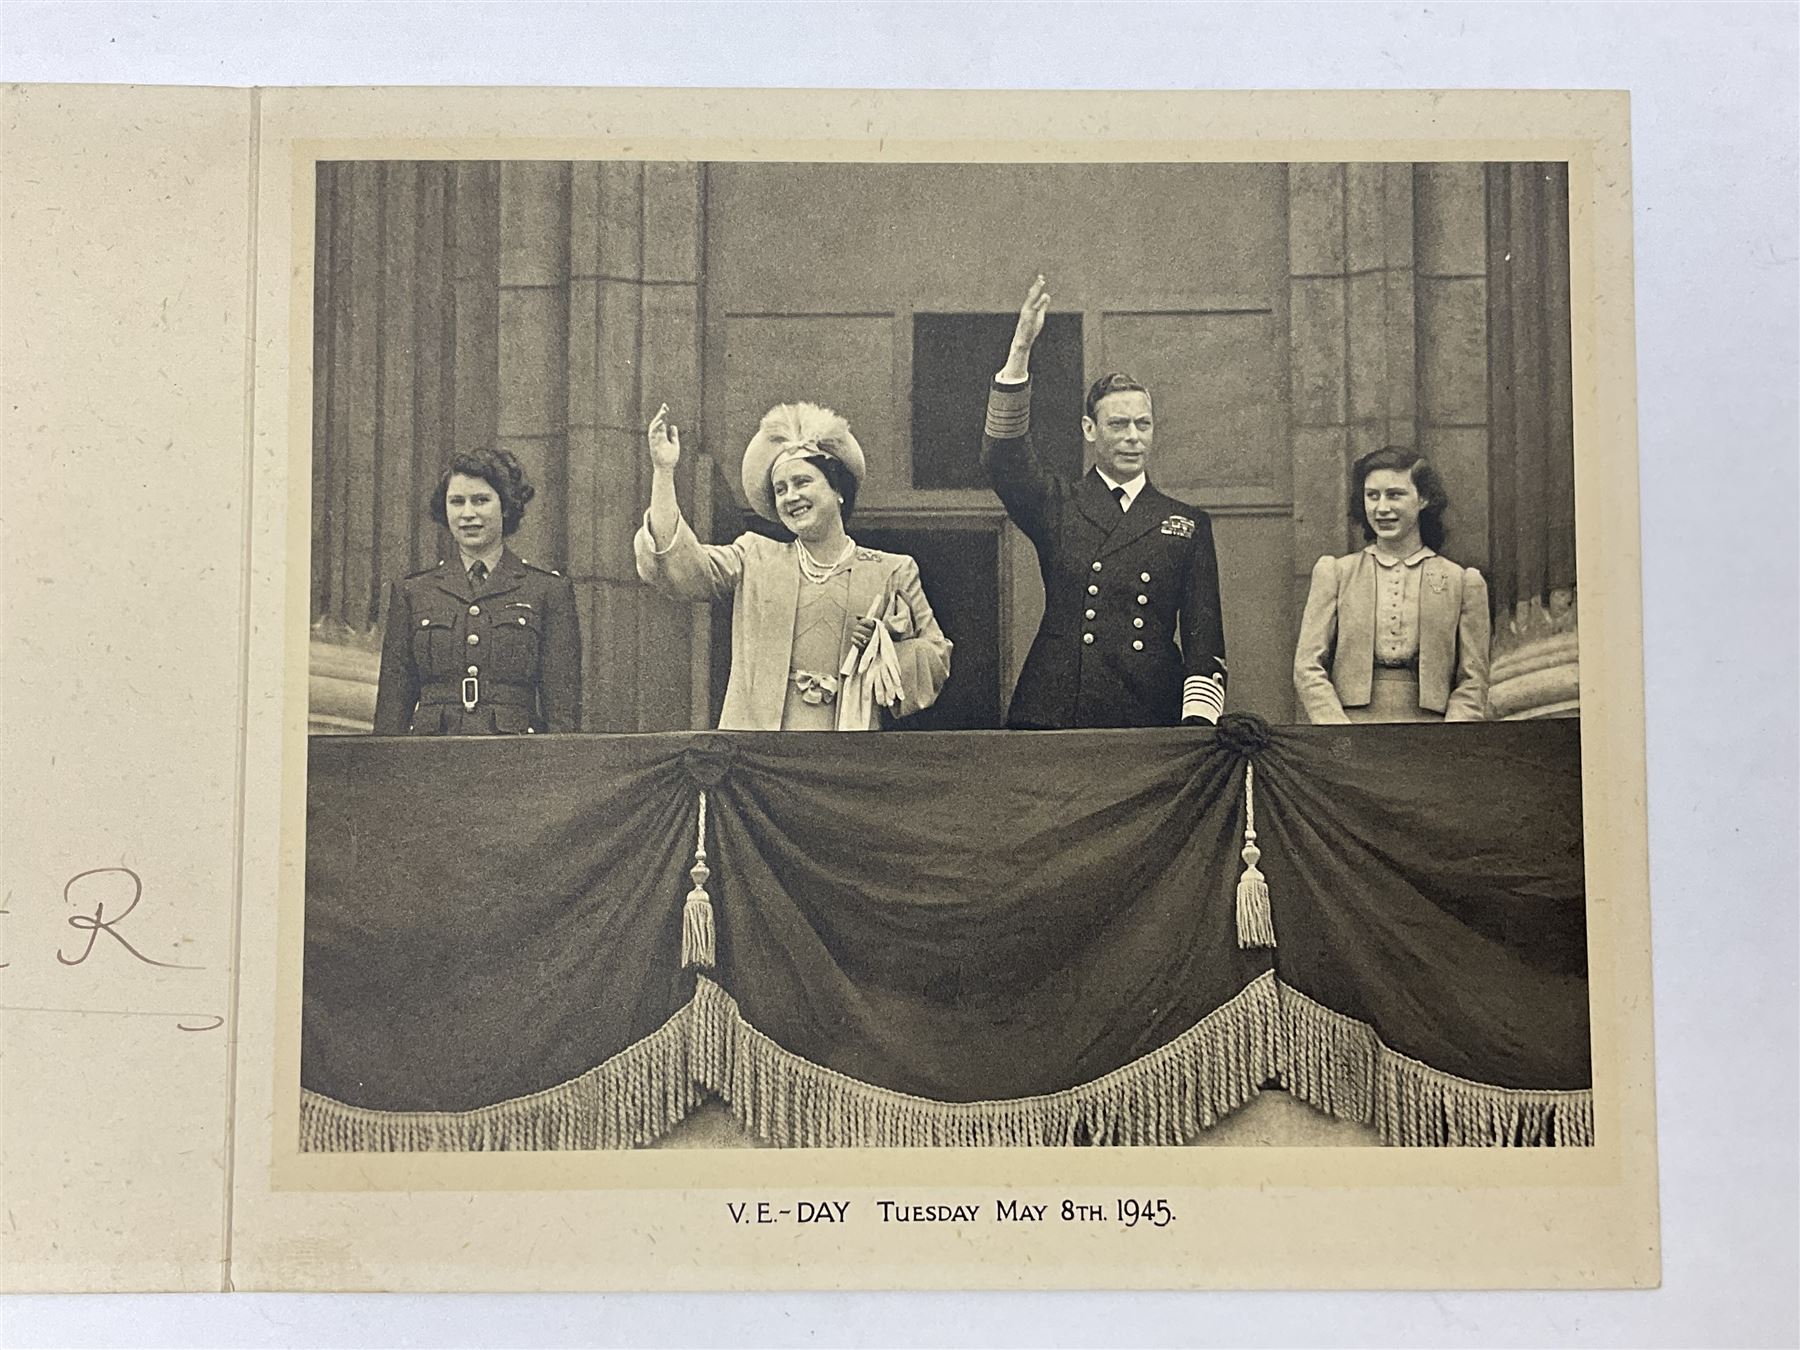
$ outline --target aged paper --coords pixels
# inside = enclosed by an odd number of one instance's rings
[[[244,736],[187,776],[213,786],[241,782],[241,833],[224,827],[227,883],[214,910],[227,943],[236,924],[235,1061],[182,1093],[182,1103],[230,1138],[231,1157],[206,1156],[205,1217],[169,1218],[215,1266],[130,1274],[7,1263],[20,1287],[211,1287],[283,1289],[453,1289],[979,1287],[1460,1287],[1642,1285],[1657,1279],[1648,975],[1626,125],[1622,95],[1102,96],[463,91],[264,91],[242,109],[235,178],[210,157],[221,238],[236,224],[238,346],[213,336],[217,393],[202,402],[229,433],[206,466],[237,516],[206,539],[232,597],[228,671],[208,673],[206,700],[241,703]],[[611,1153],[304,1155],[297,1148],[307,685],[315,201],[319,162],[446,160],[481,162],[1256,163],[1567,162],[1577,509],[1584,601],[1580,661],[1596,1145],[1567,1151],[1304,1148],[746,1151],[701,1147]],[[991,1221],[998,1203],[1109,1208],[1125,1195],[1165,1199],[1180,1219],[1160,1229],[1057,1223],[1026,1232]],[[854,1220],[830,1227],[739,1223],[757,1207],[847,1206]],[[881,1204],[976,1206],[983,1221],[920,1225],[885,1222]],[[61,122],[22,93],[8,124],[36,115],[45,158],[63,163]],[[211,236],[187,268],[229,293],[228,248]],[[116,1240],[128,1246],[147,1220],[137,1200],[122,1202]],[[121,574],[161,576],[139,550],[120,547]],[[44,1209],[75,1209],[48,1185],[20,1190]],[[174,1117],[154,1095],[133,1100],[165,1127]],[[130,99],[132,92],[57,91],[69,99]],[[9,124],[7,185],[24,154]],[[242,337],[254,314],[254,360],[246,372]],[[8,262],[8,334],[19,280]],[[1338,1141],[1275,1129],[1284,1143]],[[9,1114],[8,1200],[16,1193]],[[21,569],[9,567],[9,622]]]
[[[0,1224],[0,1278],[11,1289],[208,1289],[221,1287],[228,1248],[232,1053],[248,474],[250,296],[255,108],[243,91],[7,88],[0,149],[4,190],[4,431],[7,482],[5,579],[5,898],[0,907],[0,1161],[6,1220]]]

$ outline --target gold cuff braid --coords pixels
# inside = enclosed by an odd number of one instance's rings
[[[984,430],[988,437],[994,439],[1009,439],[1024,435],[1029,430],[1031,397],[1029,381],[1014,388],[990,387]]]

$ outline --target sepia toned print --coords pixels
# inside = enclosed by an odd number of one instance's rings
[[[26,829],[8,833],[4,1283],[10,1288],[390,1290],[1647,1286],[1658,1279],[1625,98],[1602,94],[1142,96],[683,91],[9,89],[6,412],[35,524],[8,597],[19,648],[82,712],[8,725]],[[772,407],[831,408],[865,453],[845,542],[913,566],[950,658],[932,705],[898,715],[871,680],[877,736],[724,727],[740,595],[673,601],[644,582],[633,543],[655,494],[651,422],[665,403],[681,440],[673,494],[700,547],[788,550],[793,587],[842,585],[825,538],[809,562],[751,504],[744,454]],[[1030,353],[1029,428],[1040,475],[1094,507],[1086,395],[1101,376],[1129,375],[1151,402],[1148,462],[1106,540],[1163,493],[1147,534],[1175,560],[1211,526],[1228,678],[1217,722],[1023,731],[1002,725],[1050,602],[1040,553],[1010,517],[980,454],[989,401],[1037,275],[1052,295]],[[1350,466],[1384,444],[1428,456],[1449,503],[1442,553],[1489,590],[1489,718],[1433,724],[1328,725],[1307,718],[1293,678],[1317,561],[1361,554]],[[1120,568],[1101,543],[1081,584],[1085,660],[1124,669],[1166,563]],[[1370,672],[1410,666],[1407,580],[1368,603]],[[784,491],[816,508],[838,457],[801,429]],[[390,666],[408,679],[384,702],[380,657],[397,587],[424,586]],[[850,646],[900,648],[904,615],[844,605]],[[1534,336],[1556,329],[1553,223],[1566,218],[1568,367]],[[1421,570],[1416,619],[1421,709],[1428,641],[1458,670]],[[509,455],[533,493],[512,529],[491,518]],[[160,532],[94,530],[124,487]],[[1379,517],[1405,566],[1410,470]]]
[[[1590,1146],[1593,1140],[1577,614],[1568,167],[1559,161],[975,164],[332,159],[313,175],[309,729],[300,1140],[306,1152],[585,1150],[659,1144],[835,1147],[1171,1145],[1212,1142]],[[514,474],[537,494],[492,541],[470,494],[507,499]],[[879,738],[795,735],[805,727],[887,729]]]

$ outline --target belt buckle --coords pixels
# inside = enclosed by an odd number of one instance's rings
[[[479,681],[477,676],[467,676],[462,679],[461,686],[461,697],[465,711],[474,712],[479,701]]]

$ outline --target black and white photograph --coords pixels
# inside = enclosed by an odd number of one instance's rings
[[[300,1149],[320,1153],[632,1149],[1262,1145],[1587,1148],[1595,1143],[1580,719],[1569,166],[1565,161],[922,163],[320,158],[311,185],[310,476],[307,750]]]

